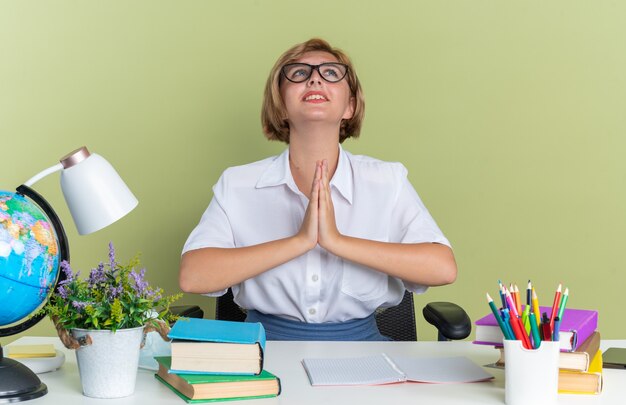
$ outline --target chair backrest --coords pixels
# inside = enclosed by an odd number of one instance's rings
[[[376,314],[376,321],[381,334],[389,337],[395,341],[417,341],[416,325],[413,302],[413,294],[406,290],[403,299],[399,305],[381,311]],[[239,306],[234,303],[232,291],[229,289],[226,294],[217,298],[216,303],[216,308],[215,319],[235,321],[244,321],[246,316]]]
[[[405,290],[403,298],[399,305],[382,310],[376,314],[376,320],[380,333],[396,341],[416,341],[417,339],[415,314],[414,309],[413,294]]]
[[[238,321],[245,321],[246,315],[241,309],[234,301],[233,293],[230,288],[229,288],[226,294],[217,298],[216,301],[216,306],[215,319],[219,320]]]

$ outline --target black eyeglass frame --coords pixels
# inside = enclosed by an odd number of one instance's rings
[[[308,63],[297,62],[299,63],[293,63],[285,64],[281,69],[281,73],[284,78],[293,83],[301,83],[309,80],[313,73],[316,69],[320,77],[327,82],[332,83],[337,83],[344,79],[348,75],[349,67],[348,65],[338,62],[327,62],[316,65],[306,64]],[[324,76],[319,68],[327,65],[337,65],[341,66],[345,68],[345,72],[343,76],[337,80],[333,81],[329,80]],[[301,80],[300,81],[296,81],[289,78],[286,73],[286,69],[295,65],[308,66],[310,69],[308,76]]]

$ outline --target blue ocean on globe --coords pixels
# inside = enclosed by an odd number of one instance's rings
[[[51,290],[55,285],[59,270],[59,244],[54,228],[45,214],[37,205],[18,193],[0,190],[0,327],[16,325],[33,315],[46,301]]]

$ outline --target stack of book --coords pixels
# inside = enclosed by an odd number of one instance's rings
[[[600,334],[598,330],[598,311],[575,309],[565,309],[564,316],[559,328],[559,339],[561,350],[559,360],[559,378],[558,385],[559,393],[592,394],[599,394],[602,389],[602,355],[600,349]],[[505,363],[504,352],[502,348],[503,334],[493,314],[489,314],[475,322],[476,344],[493,345],[500,351],[500,359],[493,365],[497,367],[504,367]],[[548,309],[542,307],[542,311]]]
[[[261,323],[249,323],[190,318],[181,318],[174,325],[168,335],[172,340],[170,357],[156,357],[159,369],[155,377],[187,402],[196,402],[275,397],[280,394],[281,387],[279,378],[263,368],[265,341],[265,332]]]
[[[575,368],[571,364],[560,365],[558,386],[560,393],[591,394],[599,394],[602,389],[602,370],[603,366],[602,359],[602,354],[599,349],[600,343],[600,334],[597,330],[588,338],[573,352],[562,352],[560,357],[566,357],[577,354],[583,354],[586,361],[581,361],[579,367]]]

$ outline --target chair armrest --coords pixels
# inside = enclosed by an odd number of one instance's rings
[[[435,326],[439,332],[439,340],[458,340],[463,339],[469,336],[471,332],[471,320],[465,311],[459,306],[453,303],[447,302],[432,302],[423,307],[423,315],[427,322]]]

